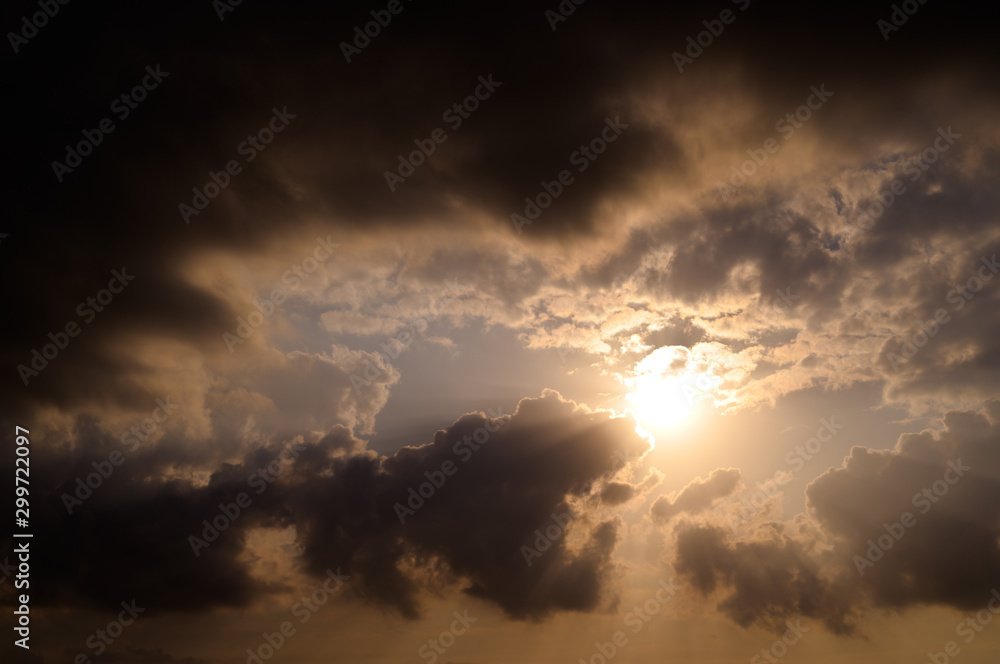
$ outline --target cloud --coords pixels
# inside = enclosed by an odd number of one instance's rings
[[[892,451],[855,446],[841,467],[827,470],[807,487],[807,514],[788,522],[765,523],[749,534],[728,533],[722,528],[688,523],[679,526],[674,569],[686,576],[703,595],[721,598],[718,607],[740,625],[760,624],[779,629],[783,621],[798,614],[819,620],[838,635],[855,631],[858,616],[873,609],[905,610],[934,605],[966,610],[982,607],[1000,571],[1000,405],[992,400],[981,412],[953,411],[944,415],[944,429],[902,435]]]
[[[599,494],[602,502],[610,506],[622,504],[642,495],[651,490],[663,480],[664,476],[662,472],[655,468],[650,468],[645,478],[637,484],[632,484],[622,481],[608,481]]]
[[[665,525],[674,517],[682,513],[697,514],[710,508],[716,501],[729,495],[740,485],[742,473],[736,468],[720,469],[713,470],[708,479],[697,478],[691,482],[674,497],[661,496],[654,501],[649,510],[649,515],[655,524]]]
[[[821,567],[803,546],[794,540],[781,535],[780,528],[765,538],[749,541],[730,542],[722,529],[705,526],[688,526],[681,528],[678,534],[677,555],[674,566],[678,573],[685,575],[697,590],[708,597],[718,590],[722,598],[716,608],[742,626],[759,625],[780,633],[785,629],[784,623],[789,617],[800,615],[820,620],[834,633],[847,634],[853,631],[851,603],[847,594],[822,575]]]
[[[623,525],[618,517],[590,507],[600,477],[614,477],[621,457],[632,460],[647,451],[649,443],[635,433],[635,420],[585,408],[546,390],[540,398],[522,400],[513,414],[490,417],[477,413],[466,414],[424,446],[406,447],[385,458],[364,450],[345,426],[294,441],[295,458],[278,456],[290,443],[271,442],[253,449],[238,463],[222,464],[203,485],[175,480],[132,481],[153,458],[130,459],[68,516],[60,496],[75,489],[75,473],[65,472],[64,461],[39,455],[36,487],[50,496],[32,523],[51,545],[32,558],[39,574],[51,580],[32,599],[42,605],[114,605],[126,596],[151,610],[203,611],[218,606],[243,606],[286,590],[278,583],[254,577],[244,559],[248,535],[256,528],[293,528],[302,549],[302,569],[318,577],[338,567],[351,576],[348,593],[411,618],[418,616],[425,593],[444,583],[498,606],[513,619],[538,620],[558,611],[590,611],[614,602],[616,580],[621,571],[612,556]],[[202,534],[205,520],[212,521],[244,491],[252,501],[214,540]],[[90,457],[80,459],[74,470],[82,476],[93,471]],[[195,535],[210,541],[195,557],[189,538]],[[66,567],[61,558],[69,550],[80,565]],[[640,486],[647,487],[659,479],[652,472]],[[83,436],[100,437],[99,428],[81,432]],[[524,547],[536,548],[537,556],[525,556]]]
[[[812,482],[807,490],[810,513],[834,542],[851,567],[858,586],[875,606],[899,609],[925,604],[968,609],[979,606],[989,585],[1000,573],[1000,404],[992,401],[983,412],[950,412],[943,417],[944,430],[902,435],[892,451],[877,451],[855,446],[841,468],[830,470]],[[886,524],[899,524],[909,512],[916,524],[903,527],[903,535],[871,566],[859,562],[871,547],[869,540],[885,542]]]
[[[352,457],[333,462],[328,480],[318,481],[291,502],[290,513],[305,547],[305,563],[315,571],[338,565],[359,573],[361,594],[411,617],[419,611],[420,587],[416,579],[400,571],[400,562],[411,557],[420,564],[436,562],[464,581],[464,592],[499,605],[513,619],[537,619],[561,610],[587,611],[599,606],[617,567],[611,559],[620,526],[618,522],[586,511],[583,499],[589,495],[595,478],[616,467],[616,451],[633,458],[646,450],[648,444],[634,433],[634,421],[585,410],[549,391],[539,399],[522,399],[515,413],[498,421],[476,414],[467,415],[435,435],[433,444],[404,449],[381,462],[373,458]],[[426,473],[439,471],[449,460],[459,468],[421,507],[409,494],[430,480]],[[522,547],[534,547],[539,534],[565,514],[573,515],[566,531],[536,558],[526,557]],[[497,428],[475,453],[462,442],[472,436],[484,437],[491,427]],[[400,512],[397,506],[413,508],[414,513]]]
[[[278,285],[289,297],[238,351],[242,359],[261,348],[326,354],[333,339],[358,351],[373,335],[390,335],[445,278],[462,282],[470,297],[450,304],[445,319],[457,327],[476,321],[515,329],[529,348],[573,348],[596,354],[624,376],[644,348],[716,342],[734,352],[781,356],[752,378],[743,377],[733,402],[755,405],[815,384],[887,380],[887,399],[946,397],[971,403],[996,383],[996,320],[985,311],[997,295],[985,294],[902,371],[890,372],[886,358],[897,336],[912,331],[985,248],[995,250],[997,152],[991,35],[967,29],[978,8],[938,8],[938,22],[910,22],[887,50],[872,21],[846,14],[820,30],[803,29],[801,7],[751,7],[686,73],[674,75],[673,54],[706,19],[697,8],[664,7],[642,16],[591,6],[554,34],[529,4],[516,2],[488,16],[475,9],[423,8],[411,16],[422,28],[394,30],[348,66],[330,34],[350,35],[364,15],[316,5],[307,19],[293,12],[266,18],[274,54],[264,55],[232,32],[166,49],[136,44],[136,60],[207,63],[195,74],[172,74],[142,110],[143,121],[123,124],[53,197],[49,186],[21,173],[12,184],[34,203],[14,219],[5,246],[15,256],[47,256],[46,261],[0,262],[0,278],[34,284],[9,295],[22,320],[0,346],[4,366],[17,367],[76,316],[75,308],[124,263],[137,278],[26,390],[14,370],[0,384],[4,401],[23,414],[105,407],[145,400],[149,375],[180,363],[215,385],[228,379],[223,335]],[[47,138],[16,146],[57,156],[106,103],[105,94],[135,73],[108,53],[89,53],[81,71],[98,72],[76,112],[23,116],[24,133]],[[266,122],[276,104],[300,115],[191,224],[159,222],[234,154],[239,141]],[[394,194],[385,185],[384,173],[443,121],[442,113],[491,72],[502,84]],[[631,125],[520,235],[509,218],[569,164],[568,159],[612,115]],[[826,80],[835,95],[746,182],[731,200],[719,200],[716,185],[776,131],[775,124]],[[864,233],[851,226],[859,213],[934,139],[938,126],[952,126],[963,136]],[[287,269],[303,260],[320,234],[342,244],[334,257],[303,282],[284,282]],[[75,85],[79,72],[46,73],[43,103],[62,85]],[[169,44],[188,17],[157,24],[150,44]],[[318,88],[302,76],[309,68],[349,72]],[[94,199],[87,187],[119,181],[120,196]],[[76,224],[80,208],[102,223],[99,235]],[[789,288],[795,299],[785,308],[774,297]],[[91,377],[89,390],[71,389],[80,374]],[[961,19],[961,37],[941,27]],[[155,218],[157,235],[151,242],[144,228]],[[52,220],[44,226],[17,221],[29,217]],[[61,242],[52,244],[50,228],[59,226]],[[517,49],[495,35],[516,36]],[[356,417],[370,428],[371,412]]]

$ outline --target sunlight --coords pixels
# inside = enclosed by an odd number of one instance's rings
[[[694,406],[694,400],[685,394],[683,382],[676,378],[663,378],[647,375],[637,380],[636,391],[627,394],[626,396],[638,420],[658,426],[665,427],[676,425],[686,418]]]
[[[626,379],[628,408],[635,416],[640,426],[660,428],[676,428],[689,418],[700,400],[706,399],[710,402],[715,402],[712,392],[722,382],[721,378],[712,375],[705,363],[692,361],[691,353],[685,347],[675,346],[658,349],[636,364],[634,375]]]

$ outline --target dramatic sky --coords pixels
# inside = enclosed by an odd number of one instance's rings
[[[0,528],[0,587],[6,662],[100,664],[304,664],[715,663],[987,664],[1000,643],[1000,417],[1000,103],[996,14],[980,5],[930,0],[865,5],[727,0],[681,6],[574,0],[539,2],[78,2],[13,0],[3,8],[7,172],[0,242],[4,303],[0,396],[5,484],[13,485],[18,447],[30,448],[30,524]],[[19,537],[30,532],[30,587],[16,590]],[[18,606],[30,594],[30,651],[15,646]]]

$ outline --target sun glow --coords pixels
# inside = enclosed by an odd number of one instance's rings
[[[681,380],[674,378],[661,378],[647,376],[637,381],[636,390],[627,394],[626,397],[630,404],[630,408],[641,422],[663,427],[677,425],[689,415],[695,403],[684,391],[685,384]]]
[[[713,375],[703,358],[695,358],[683,345],[659,348],[637,364],[632,375],[624,381],[629,390],[626,395],[628,406],[639,422],[640,427],[675,428],[689,419],[699,402],[715,403],[714,390],[723,382],[721,378]]]

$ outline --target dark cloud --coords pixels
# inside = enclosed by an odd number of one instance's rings
[[[649,515],[656,524],[665,524],[681,513],[697,514],[710,508],[716,501],[729,495],[740,485],[742,473],[736,468],[720,469],[713,471],[707,479],[698,478],[692,481],[674,497],[661,496],[654,501],[649,510]]]
[[[1000,572],[1000,444],[999,405],[994,401],[985,412],[950,412],[944,417],[944,431],[903,435],[893,451],[875,451],[856,446],[841,468],[832,470],[817,478],[807,489],[810,513],[838,544],[838,549],[849,561],[858,585],[875,605],[899,609],[928,603],[967,609],[980,606]],[[899,523],[906,512],[916,520],[873,567],[858,561],[866,557],[870,544],[886,534],[885,524]]]
[[[636,484],[620,481],[608,481],[600,493],[600,500],[607,505],[616,505],[624,503],[644,494],[659,484],[663,478],[663,474],[655,468],[651,468],[646,477],[640,482]]]
[[[67,516],[61,494],[75,490],[75,477],[94,472],[89,455],[55,480],[55,459],[44,459],[37,481],[49,495],[35,517],[36,532],[49,544],[32,559],[39,575],[49,580],[32,598],[45,605],[108,605],[132,598],[151,610],[201,611],[214,606],[241,606],[283,589],[280,584],[253,577],[242,559],[249,532],[256,528],[294,526],[303,551],[303,568],[318,577],[338,567],[351,576],[350,592],[409,617],[418,616],[431,569],[450,585],[461,579],[464,592],[496,604],[515,619],[539,619],[557,611],[588,611],[613,601],[617,566],[611,559],[622,525],[619,519],[585,507],[598,479],[619,468],[618,455],[631,459],[645,452],[649,444],[634,432],[635,420],[587,410],[549,391],[540,398],[522,400],[514,414],[493,418],[478,414],[465,415],[426,445],[404,448],[388,458],[365,452],[343,455],[359,445],[342,426],[316,441],[259,446],[239,464],[223,464],[203,487],[177,481],[134,482],[149,459],[130,459]],[[235,503],[242,491],[253,501],[237,519],[195,557],[189,537],[202,535],[204,519],[213,520],[224,505]],[[409,489],[426,494],[424,499],[413,499]],[[643,488],[659,478],[650,473]]]
[[[305,562],[314,572],[338,565],[360,573],[363,594],[413,616],[419,608],[420,586],[400,571],[398,563],[412,555],[420,563],[438,561],[467,582],[465,592],[495,603],[514,618],[539,618],[558,610],[589,610],[598,607],[615,567],[610,558],[618,537],[619,523],[583,512],[573,499],[588,496],[596,478],[617,466],[616,451],[631,457],[644,452],[647,443],[637,436],[629,419],[612,419],[605,413],[588,413],[550,393],[542,398],[522,400],[512,417],[492,421],[480,415],[466,415],[448,429],[437,433],[431,445],[404,449],[380,463],[377,459],[354,457],[335,461],[329,480],[311,483],[292,503],[291,514],[305,547]],[[448,462],[457,465],[457,470],[413,515],[394,506],[407,507],[411,488],[415,491]],[[473,453],[462,441],[471,436],[484,437],[489,427],[500,427]],[[563,534],[536,542],[548,529]],[[525,554],[525,546],[541,555]]]
[[[982,607],[1000,574],[1000,445],[1000,406],[994,400],[981,412],[949,412],[944,419],[945,430],[902,435],[893,451],[854,447],[842,466],[825,472],[807,487],[808,518],[764,525],[749,536],[730,534],[714,526],[685,524],[679,527],[675,568],[707,596],[722,597],[719,608],[742,626],[757,623],[777,627],[796,614],[821,620],[833,633],[847,633],[856,629],[858,615],[874,608],[902,611],[932,604],[966,610]]]
[[[681,75],[672,57],[714,12],[700,8],[583,6],[554,32],[537,4],[511,3],[483,8],[452,3],[409,6],[348,65],[338,44],[369,18],[369,7],[294,3],[242,6],[220,23],[210,6],[165,13],[119,3],[81,14],[76,31],[52,22],[18,60],[11,87],[32,100],[14,119],[22,129],[11,147],[12,158],[25,165],[9,183],[18,191],[3,252],[40,259],[3,261],[3,283],[32,284],[9,292],[22,323],[4,332],[3,365],[14,368],[75,316],[75,305],[100,288],[111,268],[132,267],[138,280],[26,391],[11,371],[4,393],[8,404],[65,406],[83,397],[67,388],[73,375],[88,375],[102,400],[128,401],[132,387],[118,373],[124,361],[116,349],[136,334],[166,337],[209,354],[242,308],[188,279],[184,269],[196,257],[219,250],[245,256],[260,254],[282,237],[313,229],[347,234],[364,225],[374,238],[414,226],[486,229],[493,238],[516,234],[508,217],[569,165],[570,153],[599,133],[607,117],[620,116],[631,125],[523,234],[526,250],[546,242],[570,243],[610,235],[630,202],[644,209],[654,188],[686,193],[708,184],[694,167],[719,144],[690,137],[713,123],[711,107],[745,98],[753,125],[718,138],[736,155],[759,143],[786,109],[800,105],[809,86],[827,81],[839,96],[808,129],[830,146],[867,145],[872,135],[916,140],[949,120],[945,99],[978,107],[996,103],[989,82],[995,59],[987,21],[970,20],[985,10],[969,5],[927,6],[887,43],[874,25],[882,10],[823,11],[793,3],[733,7],[738,19]],[[638,232],[618,256],[604,251],[600,266],[584,266],[580,276],[605,287],[639,273],[652,296],[694,301],[720,295],[740,261],[759,265],[762,295],[794,284],[819,307],[844,295],[828,235],[812,233],[807,220],[781,221],[747,208],[706,204],[710,224],[696,233],[682,223],[667,235]],[[905,247],[889,248],[897,225],[920,235],[941,228],[939,209],[968,232],[979,230],[986,205],[979,182],[942,170],[946,188],[933,206],[916,190],[881,220],[864,255],[876,262],[901,256]],[[275,105],[299,116],[191,225],[184,224],[176,208],[237,153],[237,144],[266,124]],[[55,181],[49,164],[109,112],[109,102],[158,63],[170,74],[62,184]],[[382,174],[439,125],[444,110],[473,92],[479,76],[492,74],[503,83],[393,195]],[[547,276],[536,263],[522,274],[501,252],[476,263],[488,267],[479,283],[511,302],[537,288]],[[947,72],[963,72],[932,109],[916,114],[923,87]],[[684,242],[667,269],[641,268],[643,256],[667,243]],[[87,26],[98,26],[109,36],[105,46],[95,49]],[[64,101],[67,89],[76,91],[71,109]],[[113,194],[92,196],[113,182]],[[946,29],[960,16],[961,31]],[[737,67],[738,85],[726,85]],[[308,72],[329,72],[319,82]]]
[[[820,620],[833,632],[843,634],[853,632],[851,596],[824,577],[820,566],[802,545],[783,535],[778,528],[768,538],[747,542],[729,542],[721,529],[702,526],[690,526],[681,529],[678,536],[675,570],[688,577],[696,589],[705,595],[711,595],[718,589],[723,596],[717,608],[741,626],[760,625],[780,633],[786,629],[785,622],[789,617],[799,615]]]
[[[651,329],[645,336],[643,340],[644,344],[657,348],[663,346],[683,345],[689,348],[705,338],[705,331],[690,321],[671,321],[669,324]]]
[[[628,483],[614,482],[609,482],[604,488],[601,493],[601,497],[602,501],[610,505],[616,505],[626,502],[634,497],[636,492],[634,486]]]

